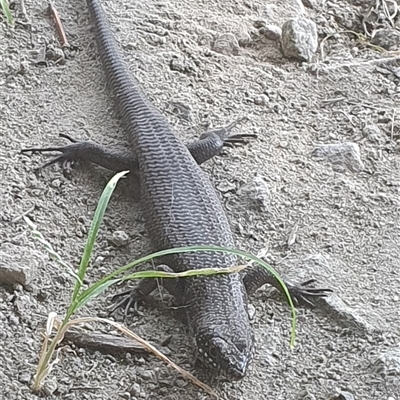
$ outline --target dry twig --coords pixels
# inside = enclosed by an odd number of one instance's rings
[[[64,48],[69,48],[70,46],[69,44],[58,12],[52,3],[50,1],[49,6],[49,10],[54,20],[55,26],[61,42],[61,47]]]

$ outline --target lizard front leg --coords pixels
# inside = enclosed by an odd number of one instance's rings
[[[22,153],[31,152],[58,152],[62,153],[42,166],[45,167],[61,161],[64,170],[69,172],[72,161],[89,161],[110,170],[117,171],[122,171],[127,170],[134,171],[138,171],[139,165],[135,153],[127,149],[119,149],[104,147],[92,141],[78,141],[65,134],[59,136],[67,139],[73,144],[59,147],[37,148],[30,148],[21,150]],[[198,164],[200,165],[215,156],[220,154],[224,147],[231,147],[236,144],[245,144],[247,139],[255,138],[257,135],[247,134],[240,134],[230,135],[232,129],[243,120],[239,119],[224,127],[216,128],[201,135],[200,139],[187,145],[188,149]]]
[[[60,134],[61,137],[68,139],[72,143],[68,145],[59,147],[37,148],[30,148],[21,150],[22,153],[31,152],[58,152],[62,153],[42,166],[45,167],[61,161],[63,169],[67,171],[70,170],[71,161],[89,161],[110,170],[117,171],[123,171],[128,170],[133,171],[137,171],[139,167],[135,154],[128,150],[107,148],[91,141],[78,141],[64,134]]]
[[[187,145],[188,148],[193,157],[199,165],[203,164],[206,161],[217,155],[219,155],[224,147],[233,147],[234,145],[246,143],[248,139],[255,139],[257,136],[253,134],[237,134],[231,135],[231,131],[241,122],[245,119],[244,118],[240,118],[226,126],[213,129],[201,135],[198,140]]]

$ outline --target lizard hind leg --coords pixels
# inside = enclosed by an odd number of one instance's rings
[[[313,307],[317,304],[319,298],[328,296],[333,291],[328,288],[315,288],[309,285],[315,283],[316,279],[310,279],[299,284],[294,284],[285,280],[285,283],[295,305],[299,305]],[[250,296],[259,288],[265,284],[270,284],[281,292],[283,293],[283,290],[276,278],[268,271],[261,267],[255,266],[246,270],[244,274],[243,279],[248,295]]]

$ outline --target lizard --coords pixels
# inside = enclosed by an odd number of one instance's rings
[[[240,140],[245,136],[228,134],[235,123],[224,129],[215,130],[205,134],[197,141],[186,146],[177,137],[168,121],[146,96],[135,77],[129,73],[110,28],[100,0],[86,0],[95,32],[100,59],[105,69],[105,75],[126,133],[130,141],[130,148],[123,151],[107,148],[90,141],[77,141],[64,135],[73,142],[63,147],[31,148],[22,151],[59,151],[60,155],[48,162],[45,166],[61,161],[64,167],[71,161],[86,160],[115,171],[130,170],[138,174],[141,201],[148,234],[155,251],[172,248],[197,245],[214,245],[233,249],[235,244],[228,219],[221,202],[209,179],[199,165],[218,154],[225,145]],[[190,336],[195,350],[195,359],[205,365],[212,377],[222,377],[229,380],[238,380],[244,377],[252,359],[254,351],[254,339],[248,311],[248,296],[261,286],[267,283],[283,291],[276,278],[263,268],[253,267],[245,274],[236,273],[227,275],[181,279],[171,289],[184,307]],[[238,261],[234,255],[214,252],[191,252],[168,256],[161,267],[178,272],[187,270],[212,267],[222,268],[237,265]],[[310,303],[315,298],[327,295],[331,290],[309,287],[312,279],[299,285],[286,283],[291,295],[297,303]],[[124,297],[119,305],[129,308],[132,302],[154,290],[156,284],[155,280],[142,280],[137,288]]]

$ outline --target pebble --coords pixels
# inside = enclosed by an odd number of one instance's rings
[[[282,34],[282,30],[279,26],[273,25],[267,24],[269,25],[265,25],[259,29],[259,33],[271,40],[277,40],[281,39]]]
[[[351,142],[343,142],[345,143],[331,144],[324,144],[319,146],[313,150],[312,155],[320,158],[324,159],[334,165],[337,172],[343,172],[347,169],[353,172],[360,172],[364,167],[362,160],[361,162],[360,148],[358,144]]]
[[[256,176],[253,180],[241,188],[239,192],[241,198],[254,209],[258,211],[265,211],[269,207],[272,196],[267,183],[261,176]]]
[[[394,29],[382,29],[377,31],[371,41],[372,44],[379,46],[387,50],[392,50],[394,51],[399,50],[400,44],[400,32]]]
[[[62,49],[60,48],[54,47],[50,45],[49,45],[46,50],[46,60],[53,61],[61,64],[65,63],[65,55]]]
[[[214,41],[212,48],[212,50],[221,54],[228,55],[234,55],[238,54],[239,48],[239,44],[237,39],[236,36],[231,33],[226,33],[218,36]]]
[[[317,0],[301,0],[304,6],[311,9],[315,9],[317,4]]]
[[[371,142],[382,143],[386,140],[380,129],[377,125],[373,124],[366,124],[363,129],[362,132],[364,137],[368,138]]]
[[[398,346],[380,354],[373,362],[373,368],[376,374],[377,374],[384,378],[392,377],[400,377],[400,344]]]
[[[301,18],[291,19],[285,22],[282,28],[282,34],[281,41],[283,54],[288,58],[292,57],[304,61],[310,61],[317,50],[318,44],[318,37],[316,24],[312,21],[306,18],[300,17]]]
[[[354,396],[349,392],[345,391],[340,391],[336,396],[332,397],[332,400],[354,400]]]
[[[121,230],[117,231],[114,231],[112,235],[111,241],[115,246],[120,247],[127,245],[129,243],[130,239],[126,232]]]
[[[0,248],[0,282],[8,284],[20,284],[24,286],[30,283],[34,277],[35,271],[39,270],[45,262],[44,257],[40,252],[26,247],[22,247],[11,243],[3,243]]]
[[[254,103],[257,105],[264,106],[268,104],[269,102],[269,97],[264,94],[261,95],[254,98]]]
[[[47,378],[44,382],[43,389],[42,389],[44,394],[48,396],[50,396],[54,394],[57,391],[58,387],[57,380],[54,378]]]
[[[236,191],[236,186],[235,184],[228,181],[223,181],[217,185],[217,189],[222,193],[232,192]]]
[[[19,383],[20,382],[24,384],[28,384],[30,382],[31,378],[31,377],[30,373],[26,372],[20,372],[18,376]]]

